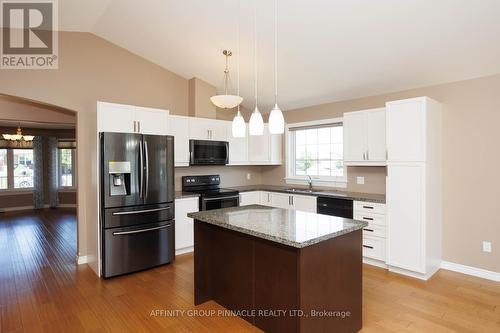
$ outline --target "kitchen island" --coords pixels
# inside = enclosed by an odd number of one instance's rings
[[[191,213],[187,215],[194,219],[195,301],[196,305],[213,300],[266,332],[357,332],[362,327],[362,229],[368,223],[343,218],[258,205],[243,206]]]

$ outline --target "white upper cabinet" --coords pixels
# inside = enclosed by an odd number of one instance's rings
[[[189,117],[189,135],[190,139],[203,140],[227,141],[227,121],[217,120],[213,119],[201,118]]]
[[[386,153],[385,108],[379,108],[361,111],[345,113],[343,120],[344,144],[344,161],[346,165],[384,165],[386,160]]]
[[[168,135],[174,136],[175,166],[189,166],[189,117],[179,116],[169,116],[168,121]]]
[[[425,161],[425,157],[426,135],[425,131],[426,115],[426,98],[417,98],[391,102],[386,103],[386,116],[387,144],[388,162],[421,162]]]
[[[276,165],[281,164],[281,155],[282,139],[282,135],[273,135],[269,133],[269,129],[268,124],[264,124],[264,131],[263,135],[259,135],[255,136],[249,135],[248,138],[248,159],[250,164],[255,164],[259,165],[270,164]]]
[[[229,143],[229,165],[241,165],[248,164],[249,160],[248,155],[248,125],[246,126],[247,128],[245,137],[241,138],[235,138],[232,134],[232,123],[228,121],[227,128],[227,140]]]
[[[167,122],[169,111],[160,109],[140,107],[129,105],[101,102],[97,102],[97,106],[98,132],[134,133],[158,135],[165,135],[167,131]]]

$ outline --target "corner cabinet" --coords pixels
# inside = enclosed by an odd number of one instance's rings
[[[385,108],[379,108],[353,112],[344,113],[343,120],[344,144],[344,164],[354,166],[374,166],[386,164],[386,129]]]
[[[142,134],[163,135],[167,132],[167,126],[169,111],[161,109],[150,108],[103,102],[97,102],[97,124],[98,132],[138,133]]]

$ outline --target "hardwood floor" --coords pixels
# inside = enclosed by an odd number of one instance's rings
[[[139,273],[108,280],[101,280],[85,265],[75,266],[76,244],[75,210],[67,209],[0,214],[0,332],[227,332],[259,332],[243,319],[230,317],[191,316],[189,312],[175,315],[167,310],[203,310],[202,315],[207,315],[209,310],[224,310],[218,304],[209,302],[197,307],[193,307],[193,256],[189,254],[177,257],[175,263]],[[428,282],[424,282],[400,276],[369,266],[364,266],[364,309],[363,332],[500,332],[500,283],[493,282],[442,270]]]

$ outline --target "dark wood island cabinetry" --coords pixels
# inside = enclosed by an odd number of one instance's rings
[[[266,332],[358,332],[362,325],[362,229],[367,223],[343,218],[255,205],[245,206],[188,214],[195,219],[195,305],[213,300]]]

